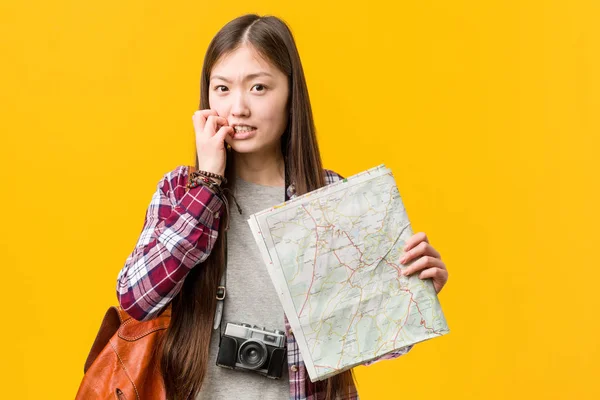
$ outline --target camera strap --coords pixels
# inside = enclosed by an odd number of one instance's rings
[[[220,333],[219,346],[223,335],[223,327],[221,323],[224,312],[225,299],[226,295],[226,286],[227,264],[228,263],[227,256],[227,231],[224,231],[224,268],[217,291],[216,298],[217,302],[215,311],[213,329],[216,330],[220,328]],[[285,183],[284,186],[284,201],[288,201],[289,199],[288,193],[289,179],[287,168],[284,166]],[[238,209],[242,212],[238,205]]]
[[[217,303],[215,312],[213,329],[216,330],[221,327],[221,337],[222,335],[222,331],[221,322],[224,311],[224,305],[226,294],[226,285],[227,263],[227,233],[225,230],[224,235],[224,267],[223,271],[217,291],[216,297]]]

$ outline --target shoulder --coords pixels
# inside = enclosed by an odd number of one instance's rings
[[[329,185],[344,179],[341,175],[332,170],[327,169],[323,169],[324,178],[325,182],[325,186]],[[291,200],[297,196],[294,182],[291,182],[287,188],[287,195]]]
[[[325,169],[324,168],[325,180],[326,185],[328,185],[344,179],[345,178],[333,170]]]
[[[165,193],[171,193],[177,198],[183,195],[188,181],[190,166],[186,165],[180,165],[164,174],[158,185],[158,188]],[[344,179],[344,177],[335,171],[328,169],[323,169],[325,181],[325,185],[329,185]]]

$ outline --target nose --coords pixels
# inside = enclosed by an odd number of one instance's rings
[[[248,103],[246,97],[245,93],[241,92],[241,91],[230,97],[232,98],[231,108],[230,112],[233,117],[247,117],[250,115],[250,111]]]

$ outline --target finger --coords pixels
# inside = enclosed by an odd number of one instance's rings
[[[198,110],[193,114],[192,118],[194,126],[196,132],[202,132],[206,123],[208,117],[211,115],[218,116],[217,112],[211,109],[206,109],[204,110]]]
[[[432,279],[432,281],[435,291],[439,294],[448,281],[448,270],[442,270],[435,268],[429,269],[424,271],[419,275],[419,279],[423,280],[428,279]]]
[[[207,119],[207,120],[206,124],[204,128],[204,132],[209,132],[210,136],[214,136],[215,135],[217,131],[219,126],[227,126],[229,125],[227,119],[222,117],[210,115]]]
[[[422,256],[430,256],[436,258],[441,259],[440,253],[427,242],[421,242],[415,247],[411,250],[405,253],[400,260],[400,263],[405,265],[412,260]]]
[[[419,276],[419,279],[423,280],[427,279],[431,279],[434,287],[435,291],[438,295],[448,281],[448,270],[441,270],[436,268],[432,268],[422,272]]]
[[[217,132],[214,137],[218,139],[222,143],[226,141],[228,137],[232,136],[234,131],[233,127],[229,126],[222,126]]]
[[[444,269],[438,268],[428,268],[420,273],[418,277],[421,279],[425,279],[432,278],[444,283],[447,281],[448,277],[448,271]]]
[[[429,256],[423,256],[417,260],[411,265],[405,268],[402,272],[403,276],[408,276],[416,272],[424,270],[428,268],[438,268],[445,269],[445,266],[443,262],[437,258]]]
[[[425,242],[429,243],[427,236],[424,232],[419,232],[410,237],[406,242],[404,247],[404,251],[408,251],[409,250],[421,242]]]
[[[232,129],[231,133],[227,135],[226,135],[224,139],[226,143],[230,146],[232,145],[233,141],[234,129]]]

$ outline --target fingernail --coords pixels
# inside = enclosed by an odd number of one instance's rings
[[[406,259],[406,257],[402,257],[400,260],[400,263],[403,264],[405,263]]]

